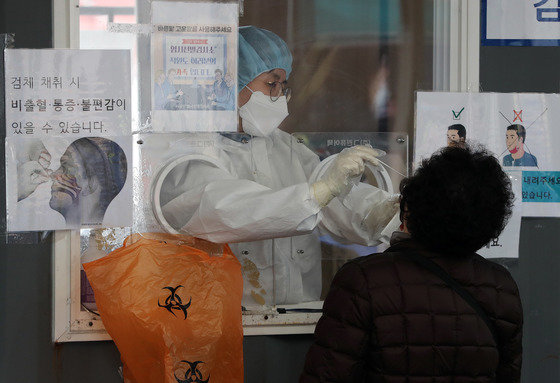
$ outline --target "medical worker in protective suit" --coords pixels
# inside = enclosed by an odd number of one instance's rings
[[[251,26],[239,28],[239,46],[238,101],[243,135],[217,135],[219,156],[226,169],[202,162],[189,164],[180,183],[190,188],[161,206],[166,219],[182,232],[214,242],[229,244],[243,266],[244,288],[243,305],[248,308],[261,305],[286,304],[319,300],[321,291],[321,253],[318,230],[335,238],[366,245],[378,245],[380,233],[398,211],[394,197],[373,186],[361,183],[354,187],[353,180],[360,177],[366,164],[378,165],[378,152],[370,147],[360,146],[346,149],[340,153],[318,181],[310,184],[309,177],[319,163],[318,156],[278,127],[288,114],[287,102],[291,93],[287,83],[292,67],[292,56],[285,42],[272,32]]]

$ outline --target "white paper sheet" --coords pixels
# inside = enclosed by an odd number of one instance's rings
[[[152,5],[152,18],[153,30],[151,39],[152,75],[152,125],[155,132],[208,131],[236,131],[238,122],[237,115],[237,85],[238,3],[187,3],[154,1]]]
[[[511,171],[509,174],[513,191],[516,197],[516,201],[510,218],[508,223],[499,237],[493,240],[484,247],[480,249],[477,253],[487,258],[519,258],[519,240],[522,214],[521,191],[522,179],[521,172]]]
[[[130,55],[128,50],[82,50],[60,49],[9,49],[5,51],[6,84],[6,135],[16,137],[49,137],[53,136],[70,137],[107,136],[121,136],[131,134],[130,91]]]
[[[560,96],[556,94],[516,93],[464,93],[418,92],[416,108],[416,128],[414,144],[414,164],[418,164],[421,159],[429,157],[434,151],[447,145],[447,135],[448,127],[453,124],[463,124],[466,129],[466,140],[472,144],[481,143],[496,156],[506,171],[522,171],[522,188],[521,195],[523,216],[540,216],[553,217],[560,216],[560,152],[557,148],[560,138]],[[521,125],[525,128],[526,136],[523,143],[524,159],[518,166],[515,161],[508,166],[513,155],[506,142],[507,127],[513,124]]]
[[[125,50],[11,49],[5,52],[6,75],[5,79],[7,136],[6,141],[6,195],[8,231],[24,231],[117,226],[130,226],[132,222],[132,189],[130,75],[130,52]]]
[[[31,231],[36,230],[75,229],[85,227],[119,227],[132,226],[132,185],[131,136],[123,137],[99,137],[65,138],[59,137],[31,138],[9,137],[6,142],[7,223],[9,231]]]

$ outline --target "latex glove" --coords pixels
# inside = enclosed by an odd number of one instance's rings
[[[395,216],[398,216],[400,209],[400,195],[396,194],[386,199],[372,205],[368,213],[362,222],[363,229],[371,233],[375,233],[379,237]],[[397,229],[400,224],[400,218],[396,227],[391,227],[391,233]]]
[[[27,197],[36,190],[39,185],[50,180],[49,174],[41,164],[39,161],[29,161],[22,164],[18,165],[18,201],[19,201]]]
[[[42,154],[44,155],[50,165],[50,155],[41,140],[37,139],[26,139],[22,141],[21,146],[18,145],[18,149],[14,154],[16,160],[18,164],[22,164],[29,161],[38,161]]]
[[[312,194],[321,207],[326,206],[334,197],[347,194],[352,187],[352,180],[361,176],[365,168],[365,162],[375,165],[379,164],[377,158],[381,153],[370,147],[358,145],[351,148],[346,148],[339,153],[331,165],[320,180],[311,185]]]

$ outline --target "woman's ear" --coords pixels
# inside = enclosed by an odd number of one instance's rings
[[[399,228],[402,232],[410,234],[409,233],[407,226],[407,221],[405,218],[405,220],[401,222],[401,224]]]
[[[408,209],[406,204],[401,197],[400,204],[400,216],[401,224],[399,228],[402,232],[409,233],[407,226]]]

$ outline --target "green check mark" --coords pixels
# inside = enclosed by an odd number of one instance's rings
[[[465,108],[463,107],[457,114],[456,112],[452,110],[452,111],[454,118],[455,119],[459,119],[459,117]]]

